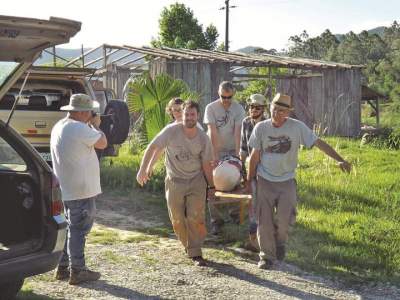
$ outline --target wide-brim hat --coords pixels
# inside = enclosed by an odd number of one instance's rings
[[[99,103],[87,95],[85,94],[73,94],[72,96],[71,94],[69,105],[63,106],[59,110],[66,111],[92,111],[99,112]]]
[[[271,103],[271,105],[273,105],[279,107],[283,109],[294,110],[291,97],[288,95],[277,93],[273,99]]]
[[[265,96],[261,94],[253,94],[249,97],[248,104],[251,105],[256,105],[265,106],[267,102],[267,100]]]

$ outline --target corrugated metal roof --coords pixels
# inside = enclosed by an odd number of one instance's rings
[[[165,58],[171,60],[207,61],[213,63],[223,62],[238,66],[248,66],[253,67],[264,66],[268,66],[292,68],[313,69],[327,69],[331,68],[340,69],[358,69],[365,67],[362,65],[352,65],[340,63],[302,58],[295,58],[291,57],[266,54],[248,54],[236,52],[212,51],[200,49],[195,50],[185,49],[177,49],[164,47],[160,48],[145,47],[136,47],[128,45],[121,46],[105,45],[106,47],[118,49],[123,49],[155,57]]]

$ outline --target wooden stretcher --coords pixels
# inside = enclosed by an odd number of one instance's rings
[[[250,202],[251,204],[252,196],[248,194],[244,194],[239,190],[240,191],[226,192],[216,191],[215,194],[216,199],[212,201],[208,201],[211,203],[215,205],[227,204],[234,203],[238,203],[240,208],[239,215],[239,220],[241,225],[244,221],[246,207],[248,209]]]

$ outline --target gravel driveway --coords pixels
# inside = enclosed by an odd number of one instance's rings
[[[135,200],[124,197],[105,194],[98,200],[98,219],[87,244],[87,258],[89,266],[102,273],[101,280],[79,286],[70,286],[65,282],[54,281],[52,272],[27,279],[25,286],[25,291],[19,299],[184,299],[347,299],[400,299],[400,290],[396,287],[383,284],[371,284],[363,286],[351,287],[343,283],[304,272],[296,267],[284,263],[276,270],[271,271],[259,270],[255,259],[245,253],[240,253],[237,249],[223,248],[208,242],[204,250],[205,257],[209,262],[209,266],[203,268],[193,266],[190,260],[185,257],[182,248],[173,235],[160,229],[169,223],[164,208],[154,205],[149,208],[142,199],[155,196],[142,193],[135,196]]]

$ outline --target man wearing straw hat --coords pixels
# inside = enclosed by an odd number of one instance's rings
[[[72,94],[69,105],[61,107],[61,110],[69,112],[67,116],[56,123],[52,130],[50,143],[53,168],[54,172],[58,179],[60,184],[62,200],[64,204],[65,214],[68,225],[67,230],[68,234],[64,249],[55,277],[59,280],[69,279],[69,284],[75,285],[83,282],[96,280],[100,278],[100,273],[89,270],[85,264],[84,252],[86,236],[90,231],[94,222],[95,210],[95,197],[101,193],[99,163],[95,149],[104,149],[107,145],[107,140],[104,134],[99,128],[101,118],[97,114],[99,107],[98,103],[85,94]]]
[[[336,160],[342,171],[350,172],[351,164],[345,160],[330,146],[315,135],[303,122],[289,117],[290,113],[293,109],[292,100],[290,96],[278,93],[271,102],[271,119],[259,122],[255,127],[250,138],[249,145],[253,148],[250,157],[247,189],[251,191],[250,181],[257,173],[257,206],[256,211],[258,227],[257,236],[260,248],[258,268],[263,269],[272,269],[276,262],[284,259],[286,251],[285,247],[288,237],[288,229],[292,214],[297,205],[295,173],[298,161],[298,150],[301,144],[308,148],[315,146],[332,158]]]

